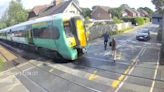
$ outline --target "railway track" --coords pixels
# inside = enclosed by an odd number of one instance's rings
[[[34,66],[36,68],[48,73],[51,75],[53,75],[55,77],[61,78],[61,79],[69,82],[84,88],[91,90],[93,92],[102,92],[102,91],[89,87],[86,86],[82,84],[78,83],[75,82],[64,78],[54,73],[50,72],[48,71],[50,70],[46,70],[40,67],[39,66],[27,61],[25,61],[27,62],[23,61],[24,63],[28,62],[28,64],[30,64]],[[42,89],[43,91],[44,92],[49,92],[48,89],[45,88],[38,83],[37,83],[31,79],[29,78],[27,77],[29,76],[23,75],[25,77],[29,80],[35,85],[36,85]],[[8,44],[3,43],[3,46],[7,47],[8,48],[10,52],[15,53],[13,54],[19,57],[20,56],[17,54],[22,54],[20,53],[16,52],[12,52],[17,50],[13,50],[15,49],[9,46],[6,45]],[[17,66],[17,64],[16,65],[14,63],[16,63],[18,62],[16,61],[12,61],[15,62],[13,63],[12,62],[9,64],[14,65],[15,65],[14,67],[19,71],[20,71],[20,73],[24,72],[24,70],[22,70],[18,67]],[[43,63],[43,65],[47,65],[45,64]],[[6,62],[10,62],[10,61],[8,61]],[[2,45],[2,42],[0,42],[1,43]]]

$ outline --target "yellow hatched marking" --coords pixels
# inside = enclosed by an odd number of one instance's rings
[[[17,58],[17,57],[6,49],[4,47],[0,46],[0,53],[9,61],[11,61]]]
[[[89,74],[88,80],[93,80],[97,77],[96,76],[97,71],[94,71],[90,76]]]

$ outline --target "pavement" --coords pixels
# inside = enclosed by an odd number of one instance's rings
[[[164,88],[164,66],[160,65],[159,64],[160,48],[161,44],[156,41],[157,34],[156,30],[158,26],[153,24],[149,24],[142,27],[134,29],[128,32],[118,35],[112,36],[116,38],[117,46],[117,58],[116,63],[114,63],[112,57],[111,53],[111,49],[108,45],[107,51],[104,50],[103,39],[99,38],[90,42],[87,48],[88,52],[82,57],[75,61],[63,63],[57,63],[58,61],[42,57],[36,54],[16,48],[1,42],[2,46],[0,46],[0,49],[4,48],[2,53],[0,50],[2,58],[3,57],[7,60],[3,62],[4,69],[0,73],[0,92],[163,92]],[[144,27],[151,29],[151,34],[152,40],[145,42],[136,41],[135,37],[137,30],[141,29]],[[8,52],[9,55],[3,55],[4,52]],[[14,64],[13,62],[17,63],[19,64]]]

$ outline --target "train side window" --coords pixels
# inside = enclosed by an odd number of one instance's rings
[[[33,30],[33,36],[36,38],[49,38],[50,37],[49,32],[45,29],[47,28],[36,28],[34,29]]]
[[[59,32],[58,34],[57,28],[49,27],[45,27],[43,28],[37,28],[33,29],[33,34],[34,38],[40,38],[53,39],[57,39],[59,36]]]
[[[16,37],[25,37],[26,35],[26,31],[24,30],[18,30],[20,31],[16,31],[12,32],[13,36]]]

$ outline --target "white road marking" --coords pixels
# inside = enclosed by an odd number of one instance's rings
[[[87,56],[84,57],[88,58],[98,60],[104,61],[111,62],[111,60],[107,59],[99,58]],[[122,64],[129,65],[129,63],[121,62],[117,62],[118,64]],[[112,61],[112,62],[113,62],[114,61]]]
[[[71,68],[63,65],[57,64],[51,65],[53,64],[47,63],[50,67],[60,70],[64,72],[78,77],[87,79],[88,80],[90,76],[91,75],[93,74],[91,73],[90,73],[83,71]],[[93,80],[98,83],[105,84],[103,85],[111,86],[111,84],[113,80],[114,79],[109,79],[95,74],[95,78]]]
[[[118,87],[115,91],[116,92],[120,91],[119,90],[123,85],[126,80],[127,80],[128,76],[126,76],[123,81],[122,81]],[[128,73],[129,74],[131,74],[134,69],[134,67],[132,67]]]
[[[135,58],[133,62],[134,63],[135,63],[131,69],[129,70],[128,75],[130,75],[132,71],[133,71],[135,66],[137,63],[136,64],[138,57],[139,59],[139,57],[143,50],[143,48],[142,48]],[[118,92],[119,90],[123,85],[129,76],[126,76],[120,84],[116,89],[115,92]]]
[[[25,75],[22,75],[33,84],[43,91],[44,92],[50,92],[48,91],[42,87],[38,84],[33,81],[33,80],[29,78]]]
[[[49,72],[53,72],[54,70],[55,69],[50,69]]]
[[[13,90],[18,89],[16,90],[20,89],[24,91],[25,92],[30,92],[17,78],[13,75],[11,76],[9,76],[1,80],[0,79],[0,84],[1,84],[3,85],[0,85],[1,90],[0,88],[0,90],[4,92],[11,92]],[[5,87],[3,84],[6,84]]]
[[[69,66],[67,69],[63,69],[62,64],[61,67],[59,63],[58,67],[59,65],[60,67],[57,68],[55,67],[56,65],[57,64],[53,65],[52,64],[47,62],[48,63],[44,63],[46,64],[50,66],[54,69],[58,69],[58,68],[62,71],[68,71],[68,74],[69,73],[73,75],[74,74],[78,76],[83,74],[84,72],[79,71],[75,69],[70,70],[69,68]],[[89,87],[82,84],[79,85],[85,88],[89,89],[96,92],[102,92],[102,91],[94,89],[94,88]],[[31,61],[36,64],[42,65],[43,63],[41,63],[35,60]],[[81,72],[79,73],[77,75],[77,72]],[[89,76],[89,73],[86,74]],[[80,76],[83,77],[84,79],[84,76]],[[87,77],[86,75],[85,77]],[[97,79],[97,76],[96,77]],[[65,79],[65,78],[64,77],[64,79]],[[66,80],[67,80],[67,79],[66,78]],[[68,70],[68,69],[69,69],[69,70]],[[67,72],[66,72],[66,73],[67,73]]]
[[[144,48],[144,50],[142,52],[140,56],[144,56],[143,55],[146,50],[146,48]]]
[[[28,71],[36,67],[34,66],[30,67],[26,69],[22,70],[22,74],[21,72],[10,72],[13,70],[21,67],[29,63],[29,60],[28,62],[23,64],[24,65],[18,66],[16,67],[18,68],[14,67],[10,69],[0,73],[0,77],[4,75],[6,75],[8,77],[15,75],[19,75],[20,74],[21,75],[27,71]],[[41,66],[43,64],[41,63],[39,64],[37,64],[37,66]],[[31,60],[30,61],[31,63]]]
[[[159,50],[157,62],[156,65],[157,63],[155,71],[153,78],[153,81],[151,87],[150,92],[154,92],[153,91],[155,84],[155,79],[156,79],[159,66],[159,60],[160,56],[160,52]]]

